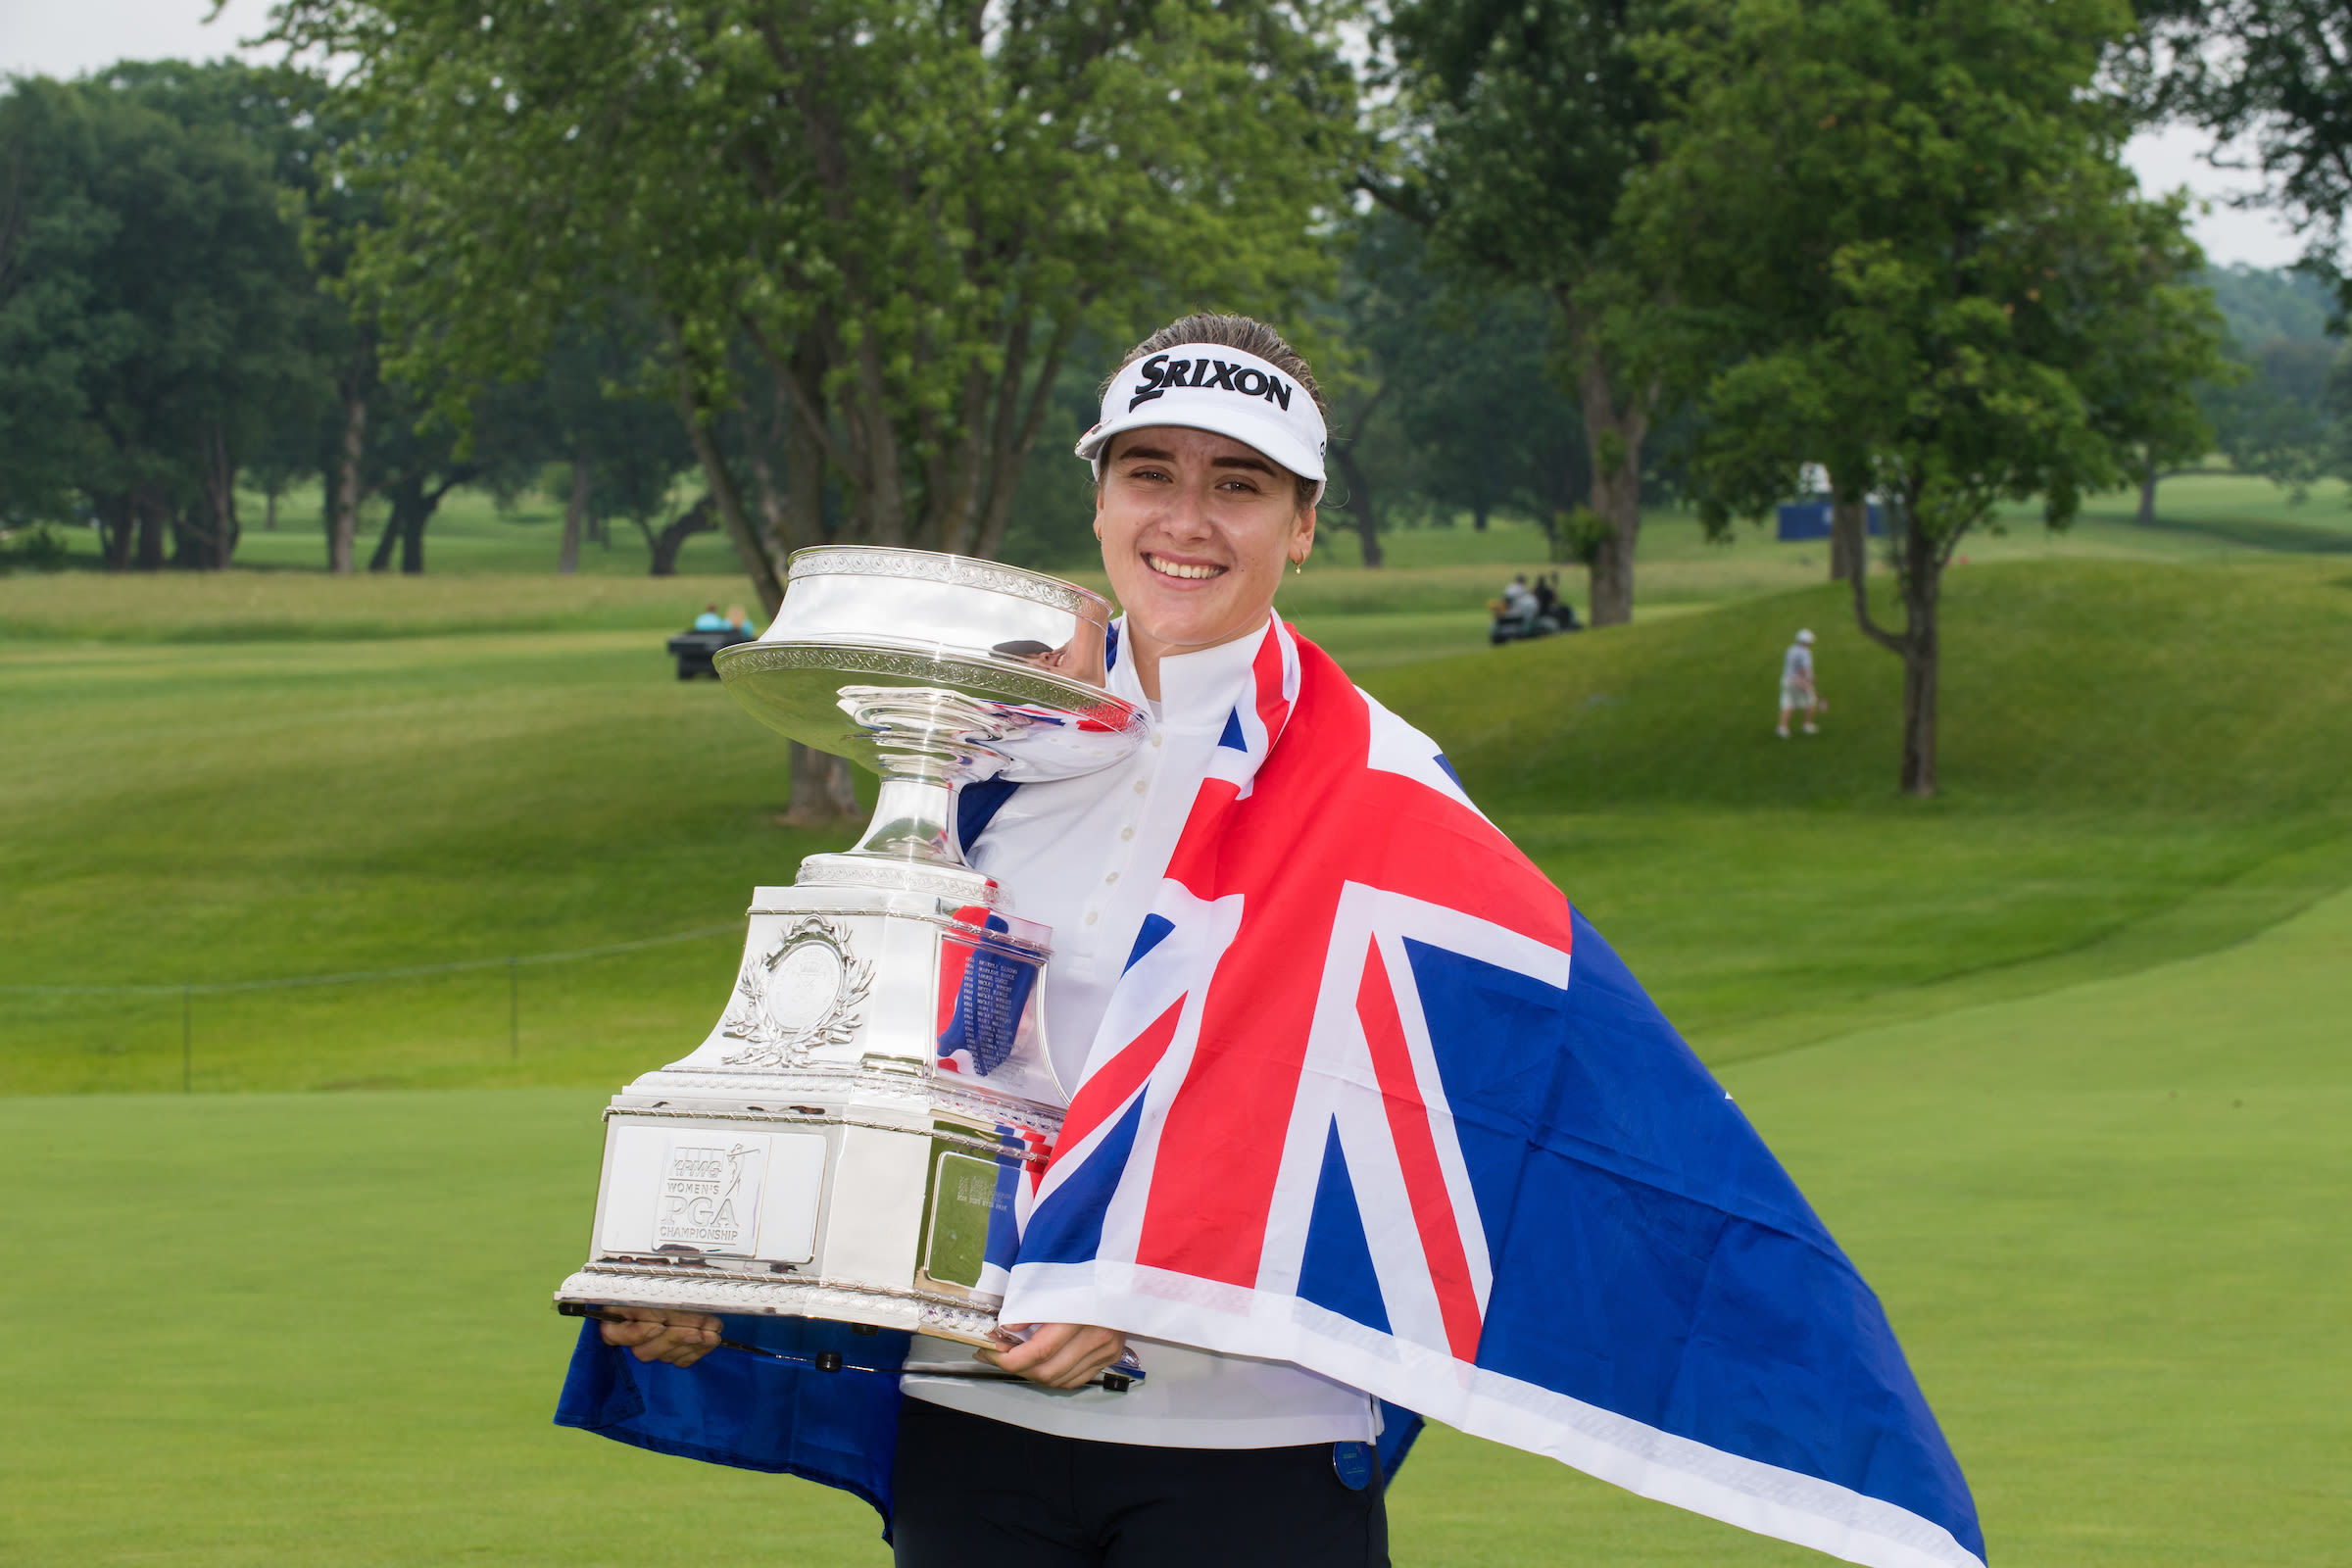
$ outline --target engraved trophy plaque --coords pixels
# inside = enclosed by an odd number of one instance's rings
[[[793,739],[862,763],[882,777],[872,822],[854,849],[805,858],[794,886],[756,889],[738,981],[710,1036],[689,1055],[630,1083],[611,1103],[590,1260],[555,1293],[569,1310],[627,1305],[731,1314],[808,1316],[989,1345],[1012,1247],[1014,1193],[1049,1156],[1067,1099],[1046,1052],[1038,993],[1051,933],[1006,908],[994,882],[964,863],[956,830],[956,790],[980,779],[1038,781],[1080,775],[1115,761],[1145,736],[1148,715],[1104,690],[1109,605],[1089,591],[1014,567],[912,550],[824,546],[793,556],[783,606],[763,637],[715,656],[722,681],[755,716]]]

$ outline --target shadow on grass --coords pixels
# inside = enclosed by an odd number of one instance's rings
[[[2129,526],[2186,537],[2210,539],[2223,544],[2267,551],[2330,555],[2352,555],[2352,530],[2321,524],[2245,518],[2188,520],[2159,517],[2149,522],[2132,521]]]

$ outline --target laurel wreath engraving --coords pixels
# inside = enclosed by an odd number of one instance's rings
[[[852,952],[846,927],[839,921],[817,914],[797,919],[766,952],[743,966],[733,1003],[721,1022],[721,1036],[746,1042],[746,1049],[721,1058],[722,1066],[804,1067],[820,1047],[846,1044],[857,1030],[872,979],[873,963],[858,963]],[[778,1018],[768,1003],[768,983],[780,964],[794,952],[811,943],[830,947],[840,961],[840,980],[829,1005],[814,1019],[797,1030]]]

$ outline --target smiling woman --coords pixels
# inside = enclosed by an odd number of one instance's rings
[[[1158,661],[1165,655],[1195,652],[1255,633],[1266,624],[1284,564],[1301,563],[1312,549],[1326,438],[1318,389],[1304,361],[1271,328],[1247,317],[1193,316],[1172,323],[1137,346],[1104,384],[1102,416],[1076,448],[1095,467],[1098,480],[1096,529],[1109,580],[1126,612],[1125,631],[1146,696],[1158,700]]]

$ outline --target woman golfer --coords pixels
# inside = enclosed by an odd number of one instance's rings
[[[1312,548],[1326,435],[1312,375],[1277,334],[1247,318],[1197,316],[1152,334],[1104,385],[1101,418],[1078,445],[1098,475],[1096,533],[1124,613],[1106,683],[1156,714],[1151,742],[1104,773],[963,799],[966,857],[1054,934],[1043,1001],[1056,1072],[1075,1089],[1051,1160],[1030,1191],[999,1315],[1030,1329],[1024,1343],[979,1353],[1015,1377],[975,1381],[907,1373],[819,1431],[810,1414],[845,1410],[845,1380],[746,1382],[732,1361],[683,1380],[621,1356],[691,1364],[713,1345],[718,1319],[653,1313],[582,1344],[561,1419],[674,1452],[806,1475],[858,1491],[891,1515],[899,1563],[914,1568],[1386,1568],[1381,1452],[1426,1417],[1571,1463],[1660,1499],[1880,1568],[1983,1568],[1982,1534],[1960,1474],[1871,1294],[1747,1122],[1590,925],[1469,799],[1437,749],[1272,613],[1277,584]],[[1123,1395],[1085,1386],[1132,1348],[1148,1377]],[[906,1366],[961,1353],[926,1341]]]
[[[1153,736],[1123,766],[1015,791],[965,853],[1010,895],[1011,906],[1054,932],[1044,1004],[1058,1075],[1073,1084],[1233,712],[1251,707],[1252,665],[1268,633],[1277,586],[1311,551],[1324,476],[1325,424],[1310,368],[1275,330],[1249,318],[1201,314],[1176,321],[1138,344],[1104,385],[1102,418],[1077,447],[1098,475],[1095,531],[1123,618],[1108,681],[1113,694],[1152,706]],[[1375,1403],[1362,1392],[1288,1363],[1224,1355],[1156,1340],[1133,1342],[1149,1378],[1123,1395],[1083,1387],[1129,1348],[1129,1339],[1104,1327],[1048,1322],[1016,1348],[979,1353],[1027,1382],[906,1378],[894,1481],[896,1560],[903,1565],[1019,1568],[1377,1565],[1388,1562],[1381,1487],[1363,1458],[1376,1435]],[[605,1324],[606,1343],[633,1348],[640,1358],[689,1365],[715,1343],[717,1322]],[[910,1360],[947,1360],[959,1347],[919,1340]]]

